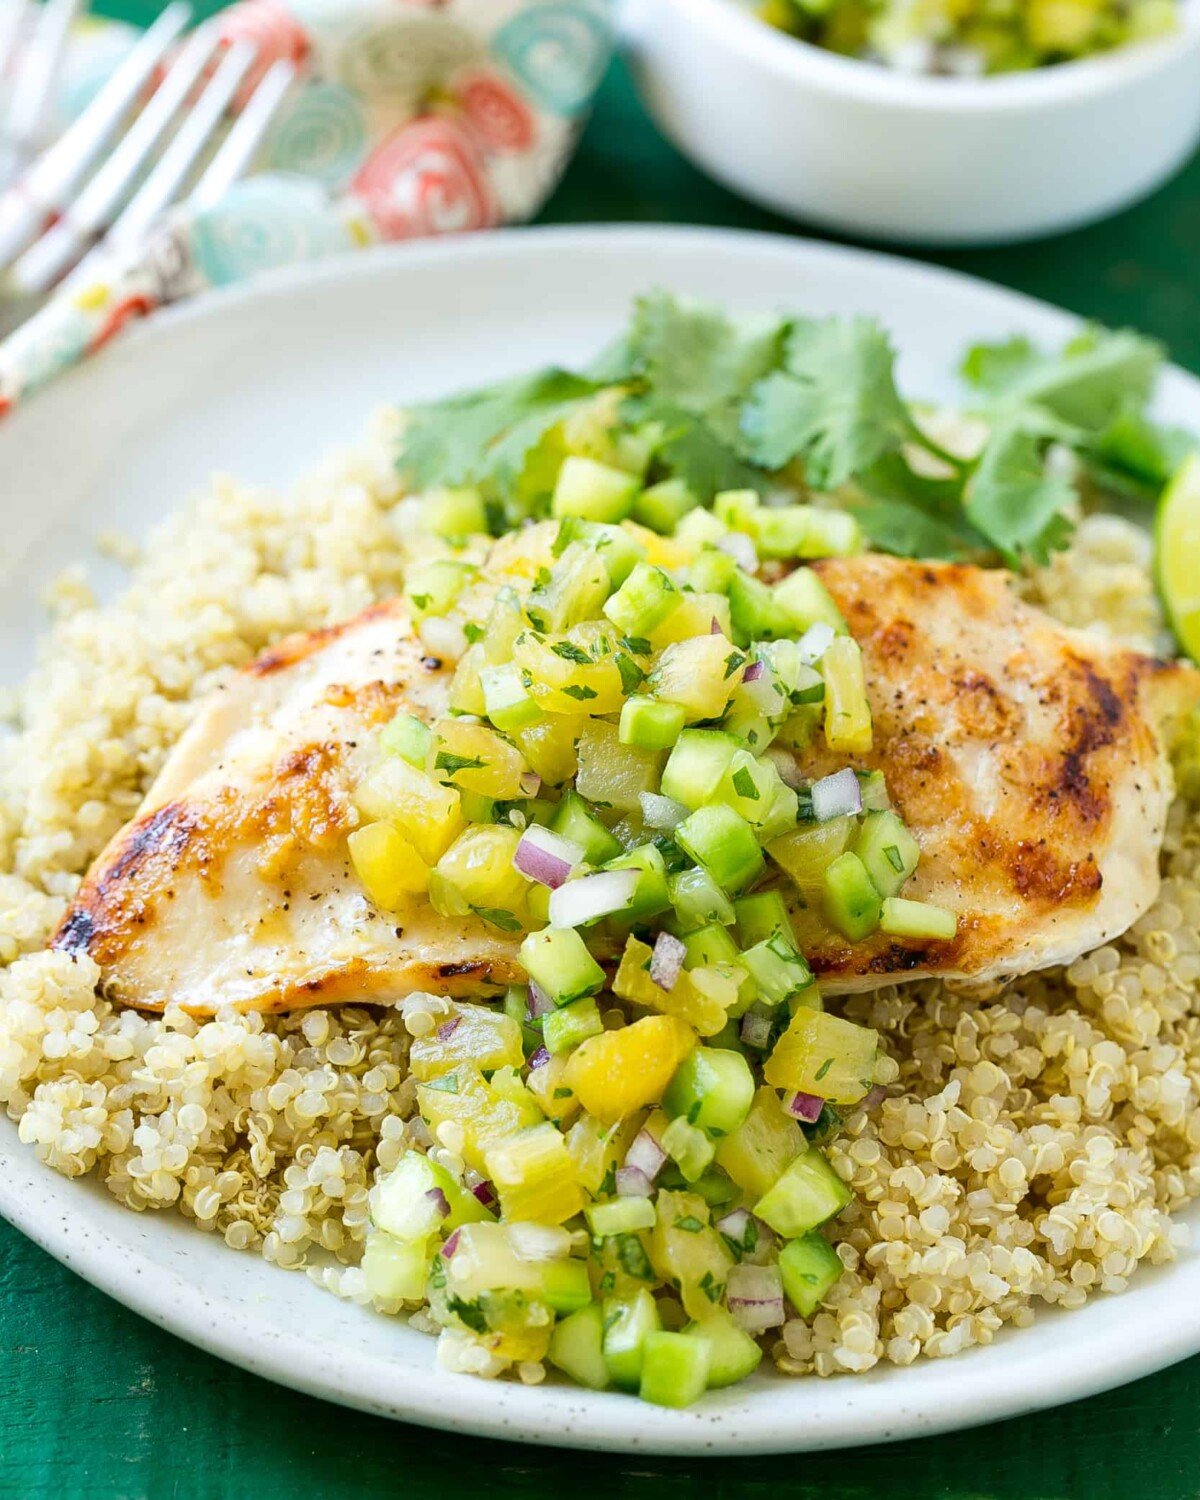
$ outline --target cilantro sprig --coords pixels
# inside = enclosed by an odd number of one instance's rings
[[[1145,413],[1163,353],[1137,334],[1091,329],[1050,355],[1021,338],[972,347],[960,368],[987,434],[977,452],[964,456],[939,445],[897,386],[895,352],[884,329],[871,318],[765,317],[735,320],[713,308],[654,291],[637,300],[628,329],[587,371],[552,368],[417,408],[408,414],[397,466],[410,487],[473,485],[480,488],[497,531],[545,511],[562,453],[561,424],[604,399],[616,414],[615,443],[629,433],[650,456],[647,482],[679,477],[706,504],[720,490],[800,488],[833,495],[854,512],[870,544],[898,555],[954,559],[998,554],[1012,564],[1045,558],[1068,541],[1078,503],[1077,485],[1049,455],[1055,446],[1073,451],[1084,480],[1125,495],[1153,499],[1195,439],[1152,422]]]

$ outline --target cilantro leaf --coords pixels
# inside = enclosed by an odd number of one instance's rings
[[[1044,565],[1052,551],[1065,546],[1072,530],[1070,514],[1077,497],[1068,479],[1046,467],[1041,436],[1014,419],[995,426],[967,488],[964,507],[968,520],[1014,565],[1025,553]]]
[[[1037,408],[1086,433],[1098,434],[1114,422],[1123,409],[1143,407],[1150,396],[1162,356],[1160,345],[1129,330],[1111,331],[1093,327],[1074,339],[1057,355],[1044,355],[1026,340],[1016,339],[1000,345],[980,345],[969,351],[962,368],[966,378],[993,398],[993,404],[1009,414],[1024,408]]]
[[[467,485],[495,478],[501,485],[512,484],[526,456],[548,429],[597,389],[597,381],[555,367],[410,410],[396,465],[406,482],[417,489],[436,485]]]
[[[819,489],[834,490],[913,434],[912,421],[894,383],[894,354],[889,339],[877,323],[867,318],[833,319],[796,321],[787,340],[786,370],[769,375],[756,386],[742,411],[741,428],[746,454],[767,469],[779,469],[796,457],[803,457],[807,480]]]
[[[681,479],[703,503],[708,504],[714,495],[722,490],[749,489],[762,490],[766,476],[745,461],[707,422],[680,408],[644,395],[632,397],[623,404],[623,415],[634,421],[658,424],[661,430],[655,449],[655,458],[672,476]]]
[[[1182,428],[1155,423],[1131,405],[1122,410],[1110,425],[1081,451],[1095,482],[1106,488],[1141,499],[1153,500],[1187,455],[1198,447],[1196,435]]]
[[[714,307],[677,299],[665,291],[657,290],[637,300],[629,340],[630,364],[652,390],[658,402],[709,418],[727,439],[737,431],[735,407],[748,393],[752,386],[779,363],[787,323],[775,317],[732,321]]]
[[[856,479],[856,486],[865,499],[852,503],[852,511],[869,541],[876,547],[899,556],[959,560],[988,547],[988,543],[965,518],[962,510],[963,484],[961,477],[935,478],[913,470],[902,453],[887,453]]]

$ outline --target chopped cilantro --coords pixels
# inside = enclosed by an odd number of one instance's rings
[[[760,793],[748,768],[743,766],[731,778],[734,790],[741,796],[747,799],[756,801],[760,799]]]
[[[487,763],[483,758],[462,756],[448,752],[438,752],[435,759],[435,769],[445,771],[452,777],[462,771],[480,769],[484,768]]]
[[[588,686],[579,684],[565,685],[561,690],[564,694],[578,701],[585,701],[596,698],[598,694],[596,690]]]
[[[593,661],[592,657],[583,649],[568,641],[555,642],[551,647],[551,651],[562,659],[582,665],[591,665]]]

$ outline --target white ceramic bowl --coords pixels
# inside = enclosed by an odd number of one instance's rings
[[[737,0],[627,0],[626,26],[635,73],[645,101],[660,128],[690,159],[724,184],[769,208],[818,225],[867,237],[932,244],[994,243],[1017,240],[1078,226],[1134,202],[1172,175],[1200,140],[1200,0],[1183,0],[1181,30],[1169,38],[1054,67],[983,79],[913,77],[823,51],[765,25]]]

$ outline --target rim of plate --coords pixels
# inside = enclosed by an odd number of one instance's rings
[[[772,72],[798,84],[817,84],[835,92],[913,110],[937,114],[1038,109],[1047,110],[1108,91],[1169,66],[1176,57],[1200,45],[1200,0],[1181,0],[1178,32],[1052,66],[979,78],[914,76],[828,51],[759,20],[738,0],[668,0],[686,24],[701,24]]]
[[[1142,1268],[1122,1298],[1100,1297],[1076,1312],[1040,1309],[1034,1329],[1005,1329],[994,1346],[978,1346],[947,1363],[933,1360],[820,1383],[774,1376],[712,1394],[694,1409],[673,1411],[647,1406],[630,1397],[551,1384],[529,1389],[514,1383],[474,1381],[439,1369],[432,1358],[387,1371],[355,1347],[349,1303],[345,1346],[333,1351],[307,1336],[302,1318],[282,1327],[268,1312],[206,1290],[181,1254],[182,1270],[168,1269],[137,1249],[137,1236],[171,1234],[173,1224],[124,1210],[95,1180],[77,1183],[42,1165],[7,1120],[0,1123],[0,1214],[54,1257],[119,1302],[188,1342],[282,1385],[361,1410],[459,1433],[579,1448],[667,1454],[750,1454],[824,1449],[923,1436],[1018,1415],[1088,1396],[1163,1368],[1200,1350],[1200,1296],[1180,1292],[1200,1293],[1200,1262]],[[137,359],[186,336],[187,327],[250,301],[290,299],[332,283],[419,273],[423,267],[578,253],[635,256],[651,268],[674,253],[708,253],[882,271],[934,293],[948,283],[985,298],[1009,319],[1069,330],[1080,319],[1046,303],[957,272],[880,253],[784,236],[691,227],[618,225],[504,230],[450,240],[393,246],[279,270],[162,312],[103,357],[110,362]],[[1200,380],[1172,366],[1167,378],[1200,423]],[[71,1209],[77,1192],[92,1193],[104,1228],[82,1225]],[[822,1407],[820,1428],[795,1431],[795,1416],[814,1404]],[[1038,1341],[1036,1327],[1051,1318],[1071,1336]],[[178,1230],[221,1256],[231,1253],[179,1221]],[[1138,1337],[1113,1327],[1135,1305]],[[85,394],[94,364],[65,377]],[[247,1269],[275,1276],[277,1269],[256,1258]]]

